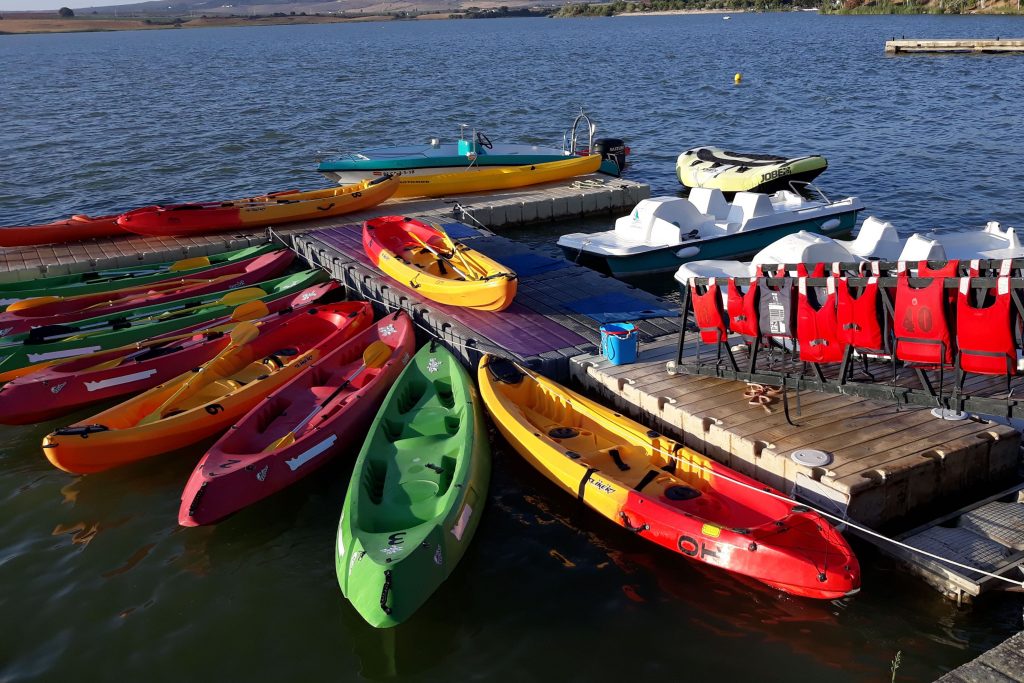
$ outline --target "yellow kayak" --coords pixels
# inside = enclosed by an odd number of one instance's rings
[[[511,305],[517,290],[517,275],[501,264],[459,242],[451,240],[440,227],[402,216],[385,216],[364,222],[363,243],[365,252],[383,272],[427,298],[440,303],[488,311],[500,311]]]
[[[478,379],[481,397],[498,430],[527,461],[553,482],[608,519],[646,539],[692,559],[756,579],[791,594],[820,599],[833,599],[854,593],[860,588],[860,571],[857,559],[843,537],[820,515],[787,499],[783,494],[688,449],[681,444],[542,377],[533,376],[511,361],[487,355],[480,360]]]
[[[395,197],[435,197],[476,192],[509,189],[557,181],[573,177],[597,172],[601,165],[602,156],[595,154],[588,156],[537,164],[503,168],[471,167],[459,172],[433,175],[418,175],[402,176]]]

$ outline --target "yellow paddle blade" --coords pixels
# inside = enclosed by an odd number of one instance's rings
[[[61,301],[62,297],[52,296],[43,296],[25,299],[11,303],[6,309],[8,311],[15,311],[28,309],[50,303]]]
[[[297,432],[312,420],[315,415],[339,395],[343,389],[349,385],[360,373],[369,368],[380,368],[387,362],[392,353],[392,348],[385,343],[378,340],[367,346],[362,355],[363,364],[338,387],[291,431],[267,446],[262,452],[266,453],[278,450],[289,446],[295,442]]]
[[[376,341],[367,346],[363,353],[363,365],[367,368],[379,368],[383,366],[391,356],[392,348],[382,341]]]
[[[233,290],[226,293],[218,302],[222,304],[235,305],[266,296],[268,295],[262,288],[256,287],[250,287],[241,289]]]
[[[233,310],[231,316],[231,321],[255,320],[269,315],[270,311],[265,302],[258,299],[245,302]]]
[[[260,333],[260,329],[254,323],[247,321],[243,321],[234,327],[230,333],[231,343],[237,346],[246,344],[254,340]]]
[[[168,269],[169,272],[176,272],[204,267],[210,265],[210,259],[206,256],[199,256],[180,260],[172,264]]]
[[[159,406],[139,421],[137,425],[143,425],[151,423],[163,418],[163,411],[170,406],[195,382],[201,377],[222,357],[229,351],[239,346],[249,343],[259,335],[260,329],[252,322],[244,321],[237,324],[230,334],[231,342],[212,359],[206,363]]]

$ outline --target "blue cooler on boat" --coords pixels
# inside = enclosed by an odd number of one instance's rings
[[[608,323],[600,327],[602,355],[608,359],[612,365],[619,365],[632,363],[636,361],[638,353],[638,332],[636,326],[631,323]]]

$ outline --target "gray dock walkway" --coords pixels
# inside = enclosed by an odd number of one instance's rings
[[[415,199],[391,200],[364,212],[318,221],[291,223],[273,231],[286,239],[294,235],[391,214],[413,215],[441,222],[464,218],[494,229],[510,228],[537,222],[605,214],[626,214],[636,203],[650,196],[650,186],[624,179],[595,174],[566,181],[499,192],[462,195],[438,199]],[[0,248],[0,281],[20,281],[44,275],[51,276],[91,270],[154,263],[221,252],[264,242],[268,233],[266,228],[181,238],[155,238],[128,234],[114,238],[22,248]]]
[[[1024,683],[1024,631],[1011,637],[999,645],[976,658],[939,678],[935,683]]]
[[[900,54],[951,53],[1024,53],[1024,39],[902,39],[885,41],[885,53],[896,55]]]
[[[483,353],[491,352],[511,357],[536,371],[565,382],[568,377],[571,357],[598,352],[601,323],[634,320],[639,327],[641,342],[665,335],[678,327],[678,312],[674,304],[564,259],[547,257],[527,245],[458,223],[445,225],[448,234],[518,273],[518,291],[513,305],[501,312],[481,312],[432,302],[380,272],[365,254],[361,242],[361,225],[355,224],[293,236],[293,248],[309,262],[325,268],[334,278],[343,283],[354,297],[371,299],[388,310],[403,309],[432,334],[437,337],[468,365],[473,367]]]
[[[869,526],[881,526],[922,512],[941,500],[953,498],[972,489],[985,490],[1010,484],[1019,463],[1020,433],[1010,427],[985,421],[946,421],[934,418],[929,410],[854,397],[813,392],[787,393],[789,417],[788,421],[782,396],[773,399],[771,406],[750,405],[743,382],[696,375],[669,376],[664,364],[675,358],[677,335],[668,335],[643,346],[637,364],[612,366],[598,354],[573,357],[570,372],[577,383],[613,402],[621,410],[737,470],[825,509]],[[827,466],[813,467],[797,464],[790,455],[801,448],[827,451],[833,460]],[[696,352],[696,342],[684,349],[684,356]]]

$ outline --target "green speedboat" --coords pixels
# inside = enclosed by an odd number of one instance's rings
[[[269,243],[214,255],[187,258],[175,261],[33,279],[24,281],[0,283],[0,312],[16,301],[37,297],[50,296],[66,297],[98,293],[150,284],[172,278],[201,278],[214,277],[229,272],[231,266],[278,249],[279,245]]]
[[[449,351],[432,343],[420,349],[392,387],[374,421],[354,467],[339,526],[336,553],[336,570],[342,592],[366,621],[377,628],[390,627],[407,620],[447,578],[464,553],[480,519],[490,477],[490,453],[482,409],[470,376]]]
[[[186,299],[101,316],[63,325],[50,325],[32,328],[30,332],[0,338],[0,381],[6,381],[18,376],[31,366],[114,348],[176,331],[189,329],[229,315],[237,305],[257,299],[264,301],[273,310],[272,301],[281,304],[275,308],[283,308],[289,304],[289,297],[328,279],[323,270],[313,269],[262,282],[252,287],[211,293]]]

